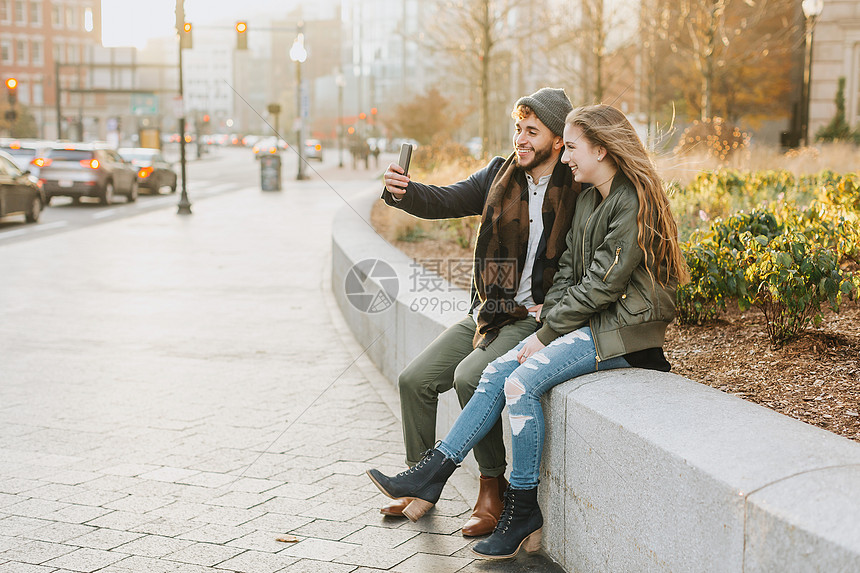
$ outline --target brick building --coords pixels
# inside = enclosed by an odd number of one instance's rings
[[[81,135],[81,119],[86,111],[100,105],[96,94],[83,94],[66,91],[85,86],[87,70],[82,67],[64,65],[57,69],[57,64],[84,64],[92,61],[94,52],[101,48],[101,0],[0,0],[0,79],[14,77],[19,81],[18,94],[19,105],[27,109],[35,118],[40,131],[39,136],[45,138],[57,138],[57,76],[63,89],[60,96],[63,136]]]

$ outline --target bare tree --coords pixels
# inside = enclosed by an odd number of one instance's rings
[[[464,80],[467,87],[478,92],[479,132],[485,152],[490,147],[491,94],[502,81],[495,81],[501,66],[510,59],[501,55],[527,31],[520,31],[512,24],[517,8],[526,4],[525,0],[434,0],[436,8],[435,17],[427,25],[421,41],[424,47],[436,56],[446,55],[450,72],[448,76],[453,80]]]
[[[694,85],[689,87],[698,91],[697,107],[701,118],[705,119],[714,116],[715,93],[719,85],[729,90],[721,95],[730,102],[733,98],[732,89],[745,89],[749,86],[731,85],[732,76],[740,79],[749,75],[750,67],[756,67],[766,73],[774,68],[775,61],[780,55],[782,64],[792,47],[792,40],[796,33],[791,14],[796,9],[791,0],[660,0],[661,5],[655,23],[662,40],[670,46],[672,53],[677,54],[678,67],[683,69],[685,61],[692,62]]]
[[[578,2],[563,2],[554,9],[547,11],[545,24],[548,31],[545,50],[552,70],[557,75],[582,87],[577,95],[584,102],[604,102],[607,97],[617,98],[619,94],[606,92],[610,87],[617,84],[623,77],[632,77],[634,62],[617,56],[626,52],[636,41],[635,34],[617,33],[628,28],[637,20],[634,11],[619,8],[626,3],[622,0],[582,0]]]

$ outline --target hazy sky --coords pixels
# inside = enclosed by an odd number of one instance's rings
[[[102,0],[102,19],[103,39],[105,46],[132,46],[143,47],[148,39],[174,34],[176,0],[150,0],[129,2],[129,0]],[[283,17],[290,8],[298,4],[298,0],[185,0],[186,20],[194,25],[221,25],[232,26],[237,20],[247,20],[251,22],[265,18],[269,11],[279,18]]]

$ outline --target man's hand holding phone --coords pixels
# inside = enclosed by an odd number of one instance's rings
[[[399,160],[397,164],[392,163],[384,175],[385,186],[388,191],[399,201],[406,192],[406,187],[410,180],[408,176],[409,165],[410,165],[413,146],[408,143],[403,143],[401,147]]]
[[[396,163],[391,163],[384,175],[385,188],[393,195],[397,198],[402,198],[406,191],[406,187],[410,180],[410,179],[401,166]]]

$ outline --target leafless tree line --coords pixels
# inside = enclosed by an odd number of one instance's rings
[[[440,71],[439,90],[458,103],[458,110],[466,106],[477,115],[478,133],[486,149],[497,149],[509,135],[507,119],[513,100],[544,85],[564,86],[575,105],[597,102],[612,103],[651,126],[660,118],[675,113],[690,119],[720,116],[735,120],[789,115],[787,107],[793,58],[802,40],[798,1],[790,0],[543,0],[431,0],[436,8],[419,41],[426,55],[436,60]]]

